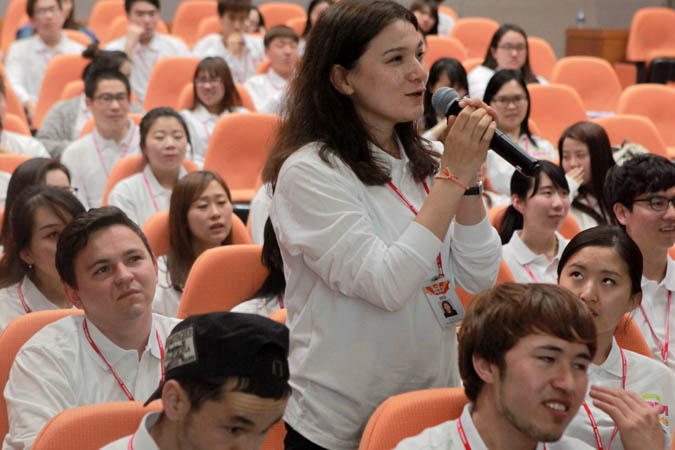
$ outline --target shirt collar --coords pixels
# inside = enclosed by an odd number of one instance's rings
[[[106,139],[101,136],[95,125],[93,132],[95,134],[97,141],[101,147],[101,151],[105,147],[111,146],[116,148],[121,146],[123,147],[127,146],[132,133],[138,132],[136,131],[137,125],[130,119],[128,119],[129,128],[126,134],[119,143],[116,142],[112,139]]]
[[[206,109],[204,105],[200,104],[193,110],[193,114],[197,120],[201,122],[214,121],[214,122],[218,120],[219,116],[211,113]]]
[[[615,339],[613,337],[612,341],[612,345],[609,353],[606,359],[602,364],[598,365],[592,364],[591,367],[600,370],[607,372],[621,380],[623,376],[623,368],[621,355],[621,351]]]
[[[646,286],[650,286],[662,287],[669,291],[675,291],[675,260],[671,259],[667,254],[667,259],[666,274],[664,278],[658,283],[652,280],[647,279],[643,274],[641,280],[641,284],[644,290]]]
[[[269,77],[271,82],[274,87],[280,86],[284,87],[288,84],[288,80],[287,80],[279,75],[276,71],[270,67],[268,70],[267,74]]]
[[[509,243],[509,244],[513,243],[515,258],[521,265],[525,264],[529,264],[537,260],[541,260],[548,265],[556,263],[559,259],[564,249],[564,246],[560,235],[556,231],[555,236],[558,242],[558,250],[552,261],[548,262],[545,255],[539,255],[534,253],[522,240],[520,236],[522,230],[514,232]]]
[[[482,439],[473,422],[471,414],[474,408],[474,403],[469,403],[465,405],[460,418],[462,426],[468,442],[472,449],[487,449],[486,445]],[[536,450],[543,450],[545,446],[541,443],[537,443]]]
[[[44,295],[37,287],[28,276],[24,276],[21,282],[21,287],[24,297],[24,299],[28,307],[33,311],[45,310],[58,308],[57,306],[44,296]]]
[[[171,191],[162,186],[157,179],[152,170],[149,164],[145,164],[144,168],[143,173],[147,179],[149,184],[152,191],[153,196],[157,196],[163,193],[170,193]],[[186,175],[187,173],[186,169],[181,165],[178,177],[179,179]]]
[[[154,450],[159,450],[159,448],[150,434],[150,430],[157,422],[160,416],[160,412],[151,412],[144,416],[140,424],[133,437],[134,441],[133,449]]]
[[[61,31],[61,37],[58,43],[52,48],[48,47],[45,43],[39,36],[37,33],[35,34],[36,44],[36,48],[38,52],[43,52],[47,51],[52,52],[60,52],[64,45],[67,39],[65,32]]]

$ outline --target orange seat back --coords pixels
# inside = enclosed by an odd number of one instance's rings
[[[26,122],[16,115],[9,113],[11,114],[6,114],[4,121],[2,123],[3,129],[7,131],[23,134],[31,137],[30,129]]]
[[[259,63],[256,69],[256,74],[263,74],[268,72],[270,68],[270,62],[267,58]]]
[[[494,34],[499,28],[499,23],[491,19],[478,17],[469,17],[467,18],[461,18],[456,21],[450,33],[450,37],[454,37],[461,41],[467,52],[467,57],[484,59],[488,49],[491,40]]]
[[[181,91],[185,85],[192,82],[196,68],[200,61],[199,58],[187,57],[166,57],[157,61],[154,66],[150,76],[144,102],[144,108],[147,112],[154,108],[162,106],[169,106],[176,109]]]
[[[11,174],[21,164],[31,158],[27,156],[9,153],[2,153],[0,156],[0,171],[6,172]]]
[[[459,18],[459,17],[455,11],[451,8],[447,6],[441,5],[438,8],[438,12],[441,13],[451,16],[456,22]]]
[[[94,120],[92,116],[85,124],[80,134],[80,138],[81,137],[94,131],[95,125]],[[139,125],[142,119],[143,115],[141,114],[130,113],[128,116],[136,125]]]
[[[665,143],[658,130],[648,117],[626,114],[621,114],[616,116],[593,119],[593,121],[604,128],[609,138],[610,142],[613,146],[619,146],[627,139],[635,142],[646,148],[649,152],[669,158]]]
[[[209,17],[217,17],[217,3],[213,1],[201,0],[195,0],[191,1],[185,1],[180,3],[175,13],[171,31],[173,35],[179,37],[191,48],[197,43],[197,35],[195,31],[203,19]]]
[[[667,146],[675,146],[675,102],[675,89],[661,84],[638,84],[629,87],[623,92],[619,100],[617,111],[618,114],[632,114],[644,116],[650,119],[656,127]]]
[[[641,9],[635,12],[631,24],[626,49],[626,57],[627,61],[643,62],[648,60],[648,54],[653,51],[663,48],[670,48],[675,47],[675,11],[669,8],[650,7]]]
[[[500,266],[495,286],[507,282],[515,282],[515,280],[510,269],[504,260],[501,260]],[[466,291],[457,285],[456,288],[456,292],[465,309],[468,309],[472,301],[473,301],[477,294],[471,294]]]
[[[4,58],[6,57],[8,48],[15,40],[18,29],[25,24],[29,23],[29,19],[26,12],[26,6],[27,0],[11,0],[8,4],[2,24],[2,30],[0,36],[1,51]]]
[[[278,25],[285,25],[288,20],[296,18],[301,18],[306,21],[307,18],[305,10],[297,4],[277,2],[264,3],[259,7],[260,13],[263,17],[266,28],[269,29]]]
[[[119,17],[125,17],[126,13],[124,9],[124,0],[98,0],[93,4],[87,25],[90,30],[98,37],[102,44],[107,43],[107,36],[108,36],[111,24]]]
[[[528,44],[529,60],[531,68],[534,74],[541,76],[549,80],[551,79],[552,72],[557,60],[557,58],[550,44],[544,39],[536,37],[527,37]]]
[[[61,95],[60,100],[67,100],[75,97],[81,95],[84,91],[84,80],[73,80],[65,85],[62,91]]]
[[[613,68],[605,59],[588,56],[569,56],[561,59],[557,62],[551,75],[551,82],[566,84],[572,87],[578,92],[587,111],[615,111],[622,89],[617,75]]]
[[[92,43],[91,37],[85,33],[78,30],[64,29],[63,31],[65,32],[67,37],[72,40],[86,47]]]
[[[429,35],[427,38],[427,47],[425,53],[424,59],[427,69],[430,69],[434,62],[442,58],[454,58],[462,62],[467,58],[467,52],[462,43],[458,39],[451,37],[444,37],[433,35]]]
[[[573,215],[569,213],[561,225],[558,231],[565,239],[571,240],[574,236],[580,232],[580,228]],[[500,233],[505,213],[509,205],[504,205],[488,210],[488,215],[491,225]]]
[[[13,114],[18,117],[28,125],[28,122],[22,105],[18,98],[9,84],[6,76],[3,76],[5,87],[6,112]]]
[[[654,357],[639,327],[630,316],[631,315],[626,314],[619,323],[614,334],[618,344],[621,348],[652,358]]]
[[[530,96],[530,118],[535,121],[540,131],[539,135],[553,143],[557,143],[562,131],[570,125],[579,121],[587,120],[585,108],[579,94],[570,86],[559,84],[542,85],[538,84],[529,84],[528,89]]]
[[[286,25],[294,30],[298,36],[302,36],[306,27],[306,18],[300,17],[296,17],[289,19],[286,23]]]
[[[210,34],[221,34],[222,26],[219,17],[208,17],[201,20],[197,29],[197,33],[196,40],[198,41],[204,37]]]
[[[81,79],[82,73],[89,61],[80,55],[72,54],[58,54],[52,58],[48,65],[44,75],[37,103],[33,125],[33,128],[39,129],[42,121],[53,104],[60,100],[63,87],[71,81]]]
[[[463,67],[464,67],[467,74],[476,67],[482,64],[484,58],[482,57],[477,57],[475,58],[467,58],[463,61],[462,62]]]
[[[286,323],[287,311],[284,307],[275,311],[271,314],[270,314],[269,318],[279,323],[284,324]]]
[[[105,36],[105,42],[109,42],[122,37],[125,36],[128,26],[128,22],[125,13],[124,15],[118,16],[113,19],[110,19],[110,25]],[[156,28],[156,32],[168,34],[168,27],[162,20],[158,20]]]

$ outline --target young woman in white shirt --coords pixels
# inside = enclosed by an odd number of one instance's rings
[[[425,36],[430,34],[434,35],[438,35],[438,24],[439,20],[438,15],[438,9],[435,2],[431,0],[414,0],[408,9],[414,14],[418,22],[420,29]]]
[[[457,93],[460,98],[466,95],[468,91],[467,78],[466,71],[460,62],[453,58],[441,58],[433,63],[430,69],[424,96],[424,114],[422,119],[421,128],[424,132],[422,136],[430,140],[439,140],[447,128],[447,119],[435,111],[431,102],[432,97],[435,91],[442,87],[452,87]]]
[[[518,283],[555,283],[557,278],[556,273],[559,259],[568,241],[557,232],[568,214],[570,208],[569,187],[563,171],[560,167],[549,161],[540,160],[542,169],[536,177],[527,177],[516,170],[511,179],[511,204],[504,214],[500,234],[503,245],[503,258]]]
[[[187,173],[182,165],[190,142],[190,135],[186,124],[182,116],[170,107],[160,107],[152,110],[143,117],[139,126],[140,134],[140,146],[143,157],[144,166],[142,171],[124,179],[118,183],[111,189],[108,199],[108,204],[119,207],[132,220],[141,227],[154,213],[168,210],[172,190],[180,178]]]
[[[603,193],[604,182],[607,171],[615,164],[609,139],[604,129],[595,123],[587,121],[580,121],[570,126],[564,130],[558,142],[559,162],[566,174],[570,184],[571,212],[582,230],[599,225],[607,225],[612,223],[612,213]]]
[[[622,228],[602,226],[585,230],[574,237],[563,252],[558,269],[559,283],[580,297],[593,315],[597,336],[597,351],[589,370],[589,390],[584,403],[566,430],[565,435],[574,437],[600,449],[623,450],[655,450],[670,449],[673,432],[673,418],[671,413],[675,405],[675,380],[668,368],[651,358],[620,348],[613,336],[624,315],[639,307],[641,300],[642,253]]]
[[[168,255],[158,257],[159,273],[158,286],[153,304],[153,311],[171,317],[175,317],[180,299],[190,268],[199,255],[208,249],[232,243],[232,218],[233,210],[229,188],[217,173],[205,171],[199,171],[188,174],[179,180],[172,193],[169,214],[169,228],[170,246]]]
[[[193,103],[190,109],[181,110],[180,113],[185,119],[190,132],[192,151],[192,160],[197,164],[199,168],[203,168],[204,160],[210,137],[219,118],[224,115],[234,112],[249,112],[246,108],[241,107],[242,102],[234,83],[230,69],[222,57],[206,57],[197,66],[193,79]]]
[[[21,315],[36,311],[71,307],[71,303],[65,296],[61,280],[55,265],[56,246],[60,232],[76,216],[85,211],[84,207],[67,189],[55,186],[38,185],[25,188],[13,204],[11,211],[5,214],[10,216],[10,233],[6,241],[3,257],[0,261],[0,331],[6,327],[11,320]]]

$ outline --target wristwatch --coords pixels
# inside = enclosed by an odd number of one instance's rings
[[[479,180],[476,186],[471,187],[464,192],[465,197],[466,196],[475,195],[482,195],[484,192],[483,180]]]

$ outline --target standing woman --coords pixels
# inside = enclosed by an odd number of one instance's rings
[[[430,69],[427,84],[424,95],[424,113],[422,121],[422,129],[425,130],[423,137],[432,140],[439,140],[443,133],[447,128],[447,120],[443,115],[439,115],[434,109],[431,100],[435,91],[442,87],[449,87],[454,88],[460,98],[465,96],[468,91],[467,77],[466,72],[461,62],[453,58],[441,58],[433,63]]]
[[[191,108],[179,111],[188,126],[191,139],[192,153],[192,159],[199,168],[203,168],[204,160],[210,137],[218,120],[222,116],[232,112],[249,112],[241,106],[242,102],[234,83],[229,67],[222,57],[206,57],[197,66],[193,80],[193,104]]]
[[[107,204],[119,207],[133,221],[141,227],[155,213],[168,210],[172,190],[180,178],[187,173],[182,164],[185,158],[190,138],[187,126],[182,116],[170,107],[160,107],[152,110],[143,117],[140,124],[140,144],[144,165],[142,172],[137,173],[120,181],[110,190]]]
[[[427,74],[423,60],[423,45],[413,13],[391,0],[342,0],[325,11],[312,31],[299,73],[291,84],[283,121],[262,177],[274,187],[270,216],[280,248],[287,282],[284,297],[290,336],[289,363],[293,392],[284,417],[287,428],[285,448],[356,449],[367,420],[379,404],[391,395],[426,388],[459,385],[454,318],[443,318],[442,300],[456,301],[455,282],[474,293],[494,284],[500,261],[499,239],[487,218],[478,189],[470,189],[496,127],[488,108],[476,99],[461,100],[464,107],[451,128],[441,156],[442,143],[432,145],[417,134],[415,123],[422,115]]]
[[[4,253],[0,262],[0,332],[4,329],[10,321],[21,315],[35,311],[72,307],[65,295],[61,279],[55,266],[56,246],[60,232],[75,216],[86,211],[81,203],[66,189],[54,186],[41,186],[37,185],[24,190],[18,197],[9,213],[11,232],[5,243]]]
[[[612,214],[603,194],[604,181],[607,171],[615,164],[609,139],[604,129],[595,123],[587,121],[582,121],[574,124],[564,130],[558,142],[559,158],[560,165],[564,170],[570,183],[571,212],[582,230],[599,225],[612,224]]]
[[[675,381],[669,369],[655,360],[618,347],[614,336],[623,316],[639,307],[641,300],[642,254],[630,237],[620,227],[596,227],[581,232],[571,240],[562,255],[558,269],[559,284],[577,294],[592,313],[597,333],[597,352],[588,371],[590,390],[583,405],[565,431],[566,435],[580,439],[594,447],[615,450],[642,450],[670,448],[673,435],[673,420],[669,413],[675,406]]]

